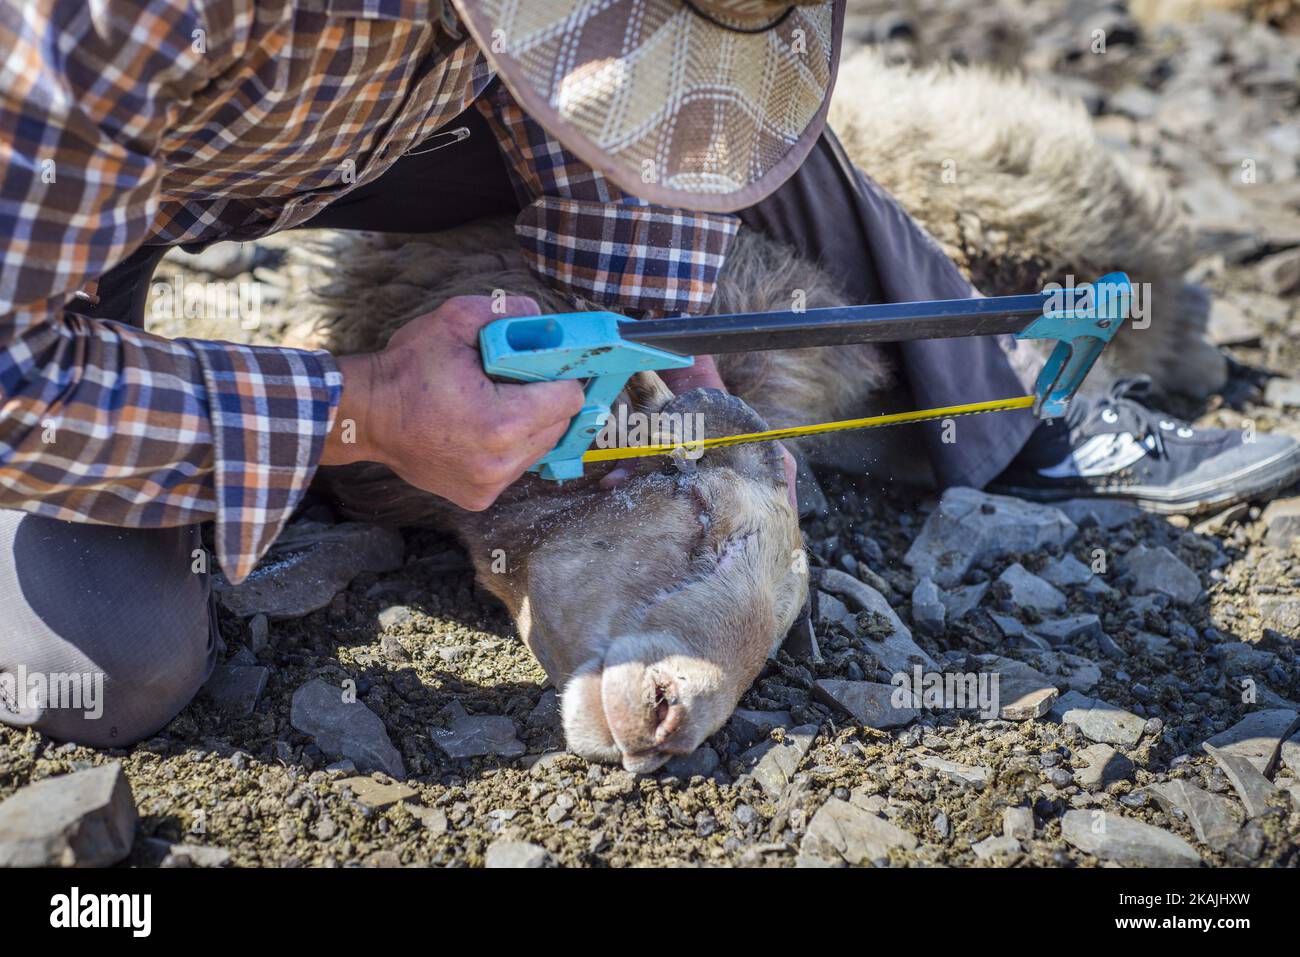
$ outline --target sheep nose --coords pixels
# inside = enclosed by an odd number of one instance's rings
[[[656,704],[654,716],[655,725],[653,737],[656,746],[662,746],[681,724],[685,714],[685,708],[677,694],[675,681],[670,680],[666,682],[656,682],[655,698]]]
[[[640,663],[629,663],[606,671],[603,692],[605,714],[614,737],[624,756],[625,768],[643,773],[664,763],[671,755],[670,741],[675,732],[684,724],[687,710],[679,692],[676,678],[653,666],[648,668]]]

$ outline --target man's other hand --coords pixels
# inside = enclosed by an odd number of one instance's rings
[[[493,298],[457,297],[402,327],[380,353],[339,358],[338,364],[344,378],[342,399],[321,460],[324,466],[371,460],[388,466],[405,481],[472,511],[482,510],[556,444],[583,405],[583,390],[576,380],[521,384],[495,382],[484,374],[478,342],[479,328],[499,318],[540,314],[536,301],[525,297],[506,297],[503,311],[492,311]]]

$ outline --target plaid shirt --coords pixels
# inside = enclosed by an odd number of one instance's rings
[[[341,394],[341,375],[326,353],[152,336],[128,325],[80,316],[72,295],[142,245],[253,238],[304,222],[347,191],[367,182],[466,108],[492,79],[488,63],[441,0],[23,0],[0,0],[0,130],[0,416],[0,506],[71,521],[159,527],[215,520],[217,557],[230,580],[242,581],[277,535],[313,476]],[[516,231],[532,268],[577,299],[636,313],[700,312],[709,301],[737,219],[654,207],[618,191],[552,140],[502,92],[479,101],[500,140],[524,206]]]

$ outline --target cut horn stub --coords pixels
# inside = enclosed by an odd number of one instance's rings
[[[697,388],[675,397],[663,406],[661,413],[683,415],[700,415],[704,433],[692,432],[692,438],[717,438],[734,435],[766,431],[768,426],[765,420],[740,398],[715,388]],[[707,450],[707,455],[716,463],[725,462],[740,471],[763,474],[784,487],[786,480],[783,458],[776,442],[763,442],[748,445],[727,447]]]

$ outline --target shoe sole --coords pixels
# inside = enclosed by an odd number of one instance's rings
[[[989,485],[988,491],[1045,503],[1083,499],[1122,501],[1133,504],[1145,511],[1169,515],[1178,514],[1191,516],[1219,510],[1284,488],[1300,478],[1300,446],[1293,445],[1272,458],[1251,465],[1214,482],[1170,491],[1133,487],[1100,494],[1085,489],[1071,490],[1053,490],[1005,485]],[[1217,494],[1208,494],[1210,489],[1229,487]]]

